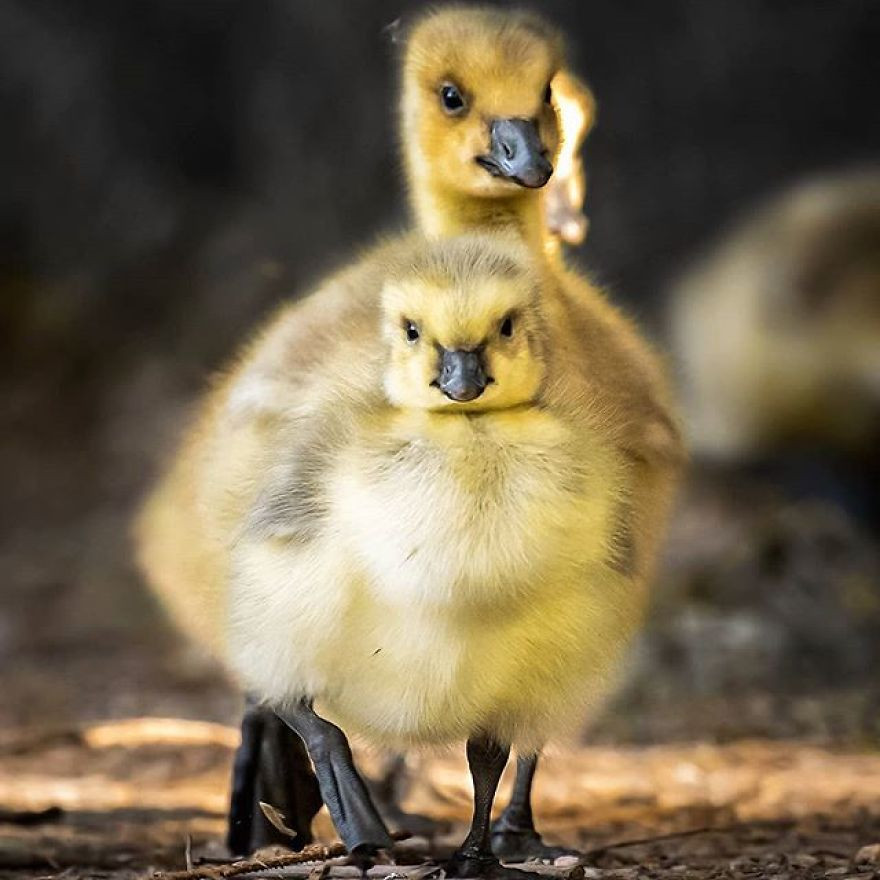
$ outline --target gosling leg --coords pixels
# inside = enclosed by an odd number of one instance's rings
[[[231,786],[231,798],[229,812],[227,834],[227,848],[235,855],[249,854],[252,850],[251,839],[254,816],[253,812],[264,716],[259,707],[248,697],[241,725],[241,742],[234,756]]]
[[[241,726],[242,740],[234,758],[227,842],[229,850],[236,855],[246,855],[263,846],[281,844],[298,850],[312,842],[311,822],[323,803],[303,741],[271,709],[260,705],[253,697],[248,697]],[[260,801],[270,804],[283,815],[285,824],[296,834],[293,838],[273,826],[263,814],[259,806]]]
[[[298,851],[313,841],[311,823],[323,803],[318,783],[302,739],[273,712],[268,709],[262,739],[255,798],[252,843],[254,849],[273,844],[280,843]],[[260,801],[270,804],[282,814],[285,825],[296,833],[293,838],[278,830],[267,820],[259,806]]]
[[[474,812],[470,830],[461,847],[455,852],[447,866],[447,876],[457,878],[473,878],[482,877],[503,880],[507,878],[522,878],[525,872],[503,867],[490,849],[490,830],[491,810],[498,783],[509,756],[509,746],[501,744],[488,737],[482,735],[467,740],[467,755],[474,788]]]
[[[531,803],[533,782],[539,755],[535,754],[530,756],[517,756],[516,775],[511,800],[500,816],[492,825],[491,834],[492,852],[502,860],[511,862],[552,861],[562,856],[579,855],[575,850],[545,844],[535,828]]]
[[[291,709],[276,710],[279,717],[302,738],[314,766],[321,794],[337,830],[349,853],[369,856],[381,849],[391,849],[393,842],[386,827],[372,801],[366,786],[354,765],[353,758],[347,738],[341,729],[315,714],[310,701],[303,700]]]

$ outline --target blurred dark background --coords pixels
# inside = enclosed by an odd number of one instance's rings
[[[131,512],[183,424],[192,397],[260,316],[282,297],[295,296],[377,236],[407,222],[396,144],[395,50],[382,28],[423,3],[281,0],[0,0],[0,661],[4,673],[0,726],[143,713],[233,719],[238,698],[214,667],[177,644],[133,571],[127,536]],[[810,175],[867,164],[880,156],[876,71],[880,6],[869,0],[595,0],[533,4],[567,32],[573,68],[587,79],[598,98],[598,124],[587,141],[589,239],[574,256],[656,337],[663,337],[664,298],[680,269],[756,202]],[[652,627],[638,652],[629,687],[599,732],[638,739],[754,734],[874,735],[880,594],[872,529],[822,497],[802,504],[763,480],[710,469],[692,480],[676,522]]]

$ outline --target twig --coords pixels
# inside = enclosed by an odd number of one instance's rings
[[[221,880],[259,870],[284,867],[314,861],[321,861],[345,855],[348,850],[340,843],[329,845],[313,844],[296,853],[259,860],[250,859],[219,866],[199,866],[189,870],[170,872],[158,872],[153,875],[154,880]]]
[[[258,860],[250,859],[217,866],[200,866],[183,871],[167,872],[157,872],[153,874],[153,880],[216,880],[243,875],[254,871],[281,868],[313,861],[324,861],[346,855],[348,851],[342,843],[335,843],[330,845],[313,844],[296,853]],[[411,835],[404,833],[395,833],[391,836],[396,840],[405,839]]]

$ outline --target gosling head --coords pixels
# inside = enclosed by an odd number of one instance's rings
[[[382,329],[389,350],[384,385],[390,402],[398,407],[448,411],[498,410],[531,404],[536,399],[545,375],[544,324],[540,302],[540,281],[525,252],[517,246],[500,245],[491,238],[470,236],[423,244],[388,277],[383,290]]]
[[[553,172],[551,161],[558,147],[557,119],[552,103],[551,81],[562,64],[562,41],[558,34],[538,17],[525,12],[477,7],[451,6],[428,13],[414,25],[407,38],[403,69],[402,126],[406,158],[415,175],[429,176],[433,184],[472,197],[510,196],[520,188],[542,188]]]

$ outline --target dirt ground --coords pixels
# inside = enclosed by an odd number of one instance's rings
[[[549,838],[584,851],[582,866],[547,869],[560,876],[595,878],[792,878],[880,876],[880,823],[880,757],[878,753],[788,741],[749,740],[726,744],[589,747],[548,756],[538,782],[537,815]],[[63,729],[6,732],[0,747],[0,877],[19,880],[99,878],[122,880],[193,867],[207,876],[226,860],[222,845],[230,757],[238,736],[234,728],[212,723],[177,720],[135,719]],[[404,807],[436,818],[440,832],[433,840],[410,839],[394,854],[400,863],[421,866],[397,869],[414,877],[428,877],[425,860],[442,857],[462,834],[470,804],[469,780],[461,755],[448,754],[411,758],[412,781]],[[314,867],[266,870],[254,862],[250,876],[285,876]],[[334,837],[326,815],[316,819],[319,840],[330,843]],[[365,768],[374,768],[379,756],[362,753]],[[263,854],[262,864],[272,866],[274,854]],[[328,876],[345,876],[345,870],[333,868]]]

